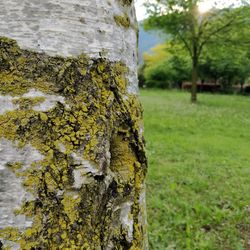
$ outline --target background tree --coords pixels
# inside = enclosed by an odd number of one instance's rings
[[[246,38],[250,37],[248,28],[246,30],[242,29],[233,29],[228,33],[227,40],[218,36],[216,40],[211,40],[204,50],[200,60],[199,71],[201,80],[211,84],[220,84],[221,88],[220,91],[224,92],[224,93],[233,91],[233,85],[241,84],[241,91],[243,94],[243,86],[246,82],[250,74],[249,51],[249,39]],[[160,44],[155,47],[149,52],[144,54],[144,63],[141,67],[139,73],[142,85],[149,87],[172,88],[179,87],[183,81],[191,81],[191,71],[192,63],[189,55],[182,45],[177,43],[166,42],[165,44]],[[212,90],[213,86],[208,86],[207,90]],[[201,85],[202,92],[204,90]]]
[[[142,131],[141,109],[137,96],[136,61],[136,25],[133,1],[91,1],[87,0],[71,1],[60,1],[50,0],[44,1],[10,0],[0,2],[0,183],[0,248],[25,249],[147,249],[147,243],[145,227],[145,204],[144,181],[146,170],[146,162]]]
[[[215,81],[220,80],[221,86],[222,84],[223,91],[228,91],[235,84],[241,84],[241,92],[243,92],[243,86],[246,82],[250,74],[250,60],[249,56],[250,40],[249,25],[243,25],[238,27],[237,26],[233,26],[225,39],[222,34],[219,33],[216,37],[216,39],[210,41],[210,42],[206,47],[200,61],[200,73],[203,78],[213,78]],[[241,13],[241,18],[247,20],[249,16],[249,8],[244,7]]]
[[[145,27],[149,29],[160,29],[169,34],[171,34],[174,41],[182,42],[189,55],[192,60],[192,81],[191,102],[197,102],[197,85],[199,65],[199,60],[205,47],[212,41],[216,40],[218,35],[222,34],[226,41],[227,35],[233,27],[242,27],[247,24],[249,19],[246,14],[246,11],[249,11],[249,8],[243,6],[250,6],[246,0],[242,2],[242,7],[236,8],[230,7],[222,9],[213,9],[202,14],[199,11],[198,4],[202,1],[194,0],[168,0],[170,1],[162,0],[156,0],[156,1],[146,3],[150,16],[145,23]]]
[[[215,46],[210,46],[205,50],[203,55],[200,61],[200,74],[202,78],[208,81],[211,80],[215,83],[220,83],[223,92],[232,92],[232,86],[239,84],[241,85],[241,92],[243,92],[243,86],[250,75],[250,58],[249,52],[244,47],[236,46],[231,47],[224,45],[222,45],[215,48]]]

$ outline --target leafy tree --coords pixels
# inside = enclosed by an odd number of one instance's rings
[[[241,91],[243,91],[243,86],[247,79],[250,75],[250,55],[249,51],[250,43],[250,29],[246,26],[240,27],[242,28],[235,27],[231,29],[230,34],[229,32],[226,41],[222,35],[218,35],[216,41],[211,41],[206,47],[200,61],[200,73],[203,78],[215,79],[213,80],[215,81],[219,80],[225,92],[229,88],[234,84],[241,84]],[[247,12],[244,14],[247,15]]]
[[[204,49],[209,43],[217,40],[219,35],[223,35],[224,40],[227,40],[230,32],[234,27],[245,26],[248,24],[249,18],[247,13],[249,13],[249,1],[242,1],[242,7],[234,8],[232,6],[222,9],[218,9],[214,8],[202,15],[199,11],[198,4],[202,1],[196,0],[156,0],[153,2],[149,2],[146,4],[150,17],[145,22],[145,29],[161,29],[166,33],[172,35],[172,41],[181,42],[188,53],[192,61],[192,81],[191,102],[197,102],[197,83],[199,72],[200,59]]]
[[[211,80],[212,79],[216,82],[220,82],[223,92],[229,92],[233,84],[241,84],[241,91],[243,91],[243,86],[245,82],[250,75],[250,53],[246,50],[241,47],[232,47],[222,46],[216,47],[216,52],[214,46],[209,46],[204,53],[203,57],[201,58],[200,65],[200,73],[202,78]]]

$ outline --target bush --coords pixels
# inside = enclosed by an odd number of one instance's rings
[[[165,66],[161,65],[150,69],[151,70],[148,70],[145,77],[146,81],[145,82],[147,87],[152,88],[170,88],[170,78],[167,71],[164,67]]]
[[[143,82],[143,78],[141,74],[144,76],[145,82],[146,87],[153,88],[180,88],[183,81],[190,79],[191,75],[190,76],[191,68],[191,63],[189,58],[181,46],[167,43],[159,45],[152,49],[151,53],[145,53],[144,56],[145,63],[143,67],[140,67],[139,71],[139,75],[141,83]]]
[[[186,80],[190,79],[190,69],[189,64],[180,58],[173,56],[159,63],[154,66],[149,67],[145,66],[144,72],[145,82],[146,86],[150,88],[181,88],[181,83]]]

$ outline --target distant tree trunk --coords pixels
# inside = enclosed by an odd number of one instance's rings
[[[25,249],[148,249],[147,242],[145,212],[145,187],[144,183],[147,163],[145,157],[141,106],[137,96],[138,92],[136,71],[137,57],[136,45],[137,29],[133,0],[112,0],[108,1],[70,0],[59,1],[53,0],[10,0],[0,2],[0,194],[0,248]]]
[[[241,79],[240,82],[240,93],[243,94],[244,92],[244,87],[245,79]]]
[[[192,103],[196,103],[197,101],[197,89],[198,73],[198,60],[195,56],[193,59],[192,66],[192,80],[191,97],[191,101]]]

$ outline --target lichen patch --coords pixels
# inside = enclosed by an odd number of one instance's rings
[[[25,158],[25,153],[18,161],[12,157],[16,152],[12,152],[8,169],[21,183],[24,190],[33,198],[24,200],[15,212],[19,216],[32,219],[32,224],[27,227],[23,224],[23,231],[14,226],[1,228],[0,235],[1,239],[19,244],[21,249],[105,249],[112,244],[119,249],[142,249],[143,227],[140,223],[138,217],[141,212],[140,201],[140,193],[145,176],[147,163],[145,157],[144,142],[140,131],[141,125],[142,110],[137,97],[127,93],[127,82],[126,73],[128,69],[120,62],[112,62],[104,58],[90,59],[84,55],[66,58],[50,56],[20,49],[15,41],[0,37],[0,95],[11,97],[15,109],[7,110],[0,114],[0,141],[4,140],[12,143],[21,153],[29,148],[37,153],[35,159]],[[121,204],[127,204],[132,201],[129,216],[127,206],[122,209],[123,217],[116,213],[114,208]],[[7,168],[7,162],[2,159],[2,164]]]

